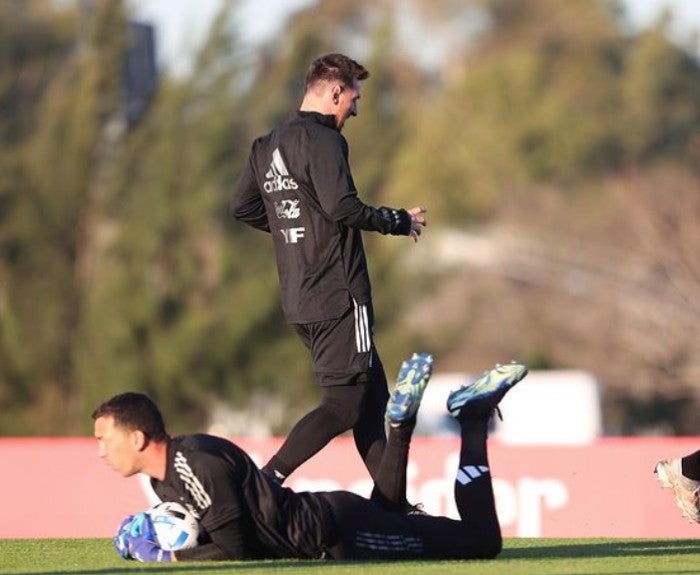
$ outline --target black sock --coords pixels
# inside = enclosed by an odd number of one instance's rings
[[[494,496],[486,445],[488,422],[488,418],[481,417],[472,419],[460,418],[461,438],[460,460],[455,482],[455,502],[463,524],[472,532],[496,541],[500,541],[500,527],[496,513]]]
[[[378,469],[371,498],[387,509],[398,511],[405,511],[407,506],[406,497],[406,471],[411,438],[415,425],[415,417],[411,421],[395,426],[391,424],[384,453]]]
[[[696,451],[695,453],[681,458],[681,469],[683,476],[695,481],[700,481],[700,451]]]

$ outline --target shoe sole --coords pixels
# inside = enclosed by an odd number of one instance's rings
[[[392,423],[402,423],[415,415],[419,407],[426,387],[432,374],[434,362],[433,357],[429,354],[413,354],[411,359],[403,362],[399,372],[400,379],[390,397],[386,411],[388,420]],[[405,409],[403,407],[404,403],[397,402],[397,396],[402,396],[408,399]],[[391,408],[395,405],[402,405],[396,413],[392,413]]]
[[[700,509],[697,508],[697,505],[689,504],[685,504],[678,494],[687,491],[687,488],[683,486],[677,478],[677,472],[671,468],[672,463],[671,460],[664,460],[657,463],[654,470],[657,480],[663,489],[671,489],[674,494],[676,504],[681,511],[684,518],[693,523],[700,523]],[[689,511],[688,505],[692,506]]]
[[[666,465],[663,461],[659,461],[656,465],[654,469],[654,473],[658,482],[662,488],[669,489],[673,489],[673,484],[666,469]]]
[[[529,373],[526,365],[513,363],[504,365],[498,365],[470,384],[451,393],[447,401],[447,408],[450,414],[456,418],[460,416],[462,410],[470,404],[481,402],[493,404],[485,406],[487,411],[495,409],[505,394]],[[484,388],[472,396],[465,392],[478,385],[485,378],[492,379],[498,383],[484,383]],[[459,397],[462,392],[464,397]]]

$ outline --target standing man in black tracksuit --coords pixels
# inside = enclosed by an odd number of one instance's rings
[[[233,217],[271,234],[275,247],[284,315],[311,352],[314,372],[323,392],[322,402],[294,426],[280,449],[263,469],[280,482],[321,449],[334,437],[352,428],[357,448],[370,474],[374,479],[386,443],[384,412],[388,397],[387,379],[374,343],[371,289],[361,234],[362,230],[412,237],[416,241],[426,223],[423,206],[407,210],[368,206],[359,199],[349,166],[347,140],[340,134],[345,121],[356,114],[361,82],[370,75],[363,66],[341,54],[328,54],[312,62],[306,76],[306,91],[298,113],[278,125],[271,133],[256,140],[233,194],[230,209]]]

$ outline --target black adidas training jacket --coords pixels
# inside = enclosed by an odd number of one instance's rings
[[[334,117],[311,112],[298,112],[295,116],[281,123],[269,134],[255,140],[247,163],[234,190],[230,204],[230,213],[236,218],[258,229],[271,233],[274,241],[280,283],[282,307],[288,323],[311,323],[340,317],[355,301],[361,305],[371,303],[371,288],[360,230],[376,231],[383,234],[410,235],[411,219],[406,210],[368,207],[359,199],[349,167],[347,142],[335,126]]]

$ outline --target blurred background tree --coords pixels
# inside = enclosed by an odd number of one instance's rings
[[[234,24],[239,3],[225,1],[186,77],[161,72],[134,115],[125,86],[129,51],[139,33],[123,1],[65,2],[8,0],[0,3],[0,417],[0,435],[82,434],[90,431],[89,413],[100,400],[125,389],[145,389],[162,405],[175,432],[202,428],[236,410],[243,428],[226,427],[228,433],[250,432],[255,422],[240,413],[247,410],[282,434],[316,396],[308,355],[282,318],[270,238],[228,218],[229,194],[252,140],[298,107],[307,63],[321,52],[346,51],[367,65],[373,75],[363,88],[359,117],[346,127],[355,179],[364,200],[375,205],[428,205],[430,225],[420,244],[368,234],[380,350],[389,373],[415,347],[437,353],[441,370],[478,371],[492,362],[517,358],[537,367],[572,367],[590,370],[603,383],[607,432],[696,434],[699,385],[700,270],[697,265],[700,161],[700,71],[697,58],[668,41],[668,17],[636,37],[622,32],[620,4],[612,1],[480,0],[465,2],[322,0],[291,15],[282,32],[251,55]]]

